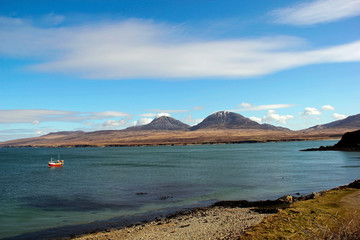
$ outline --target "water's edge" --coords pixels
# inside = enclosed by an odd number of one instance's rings
[[[275,200],[260,200],[254,201],[240,200],[208,202],[194,205],[192,206],[186,206],[175,208],[164,209],[161,211],[155,211],[142,215],[126,217],[117,217],[102,221],[96,221],[88,224],[70,225],[57,228],[50,228],[45,230],[22,234],[14,237],[4,238],[4,240],[41,239],[70,239],[74,237],[100,232],[108,232],[115,229],[120,229],[137,225],[141,225],[154,220],[174,218],[180,215],[186,215],[197,210],[207,208],[211,208],[219,206],[225,207],[252,207],[257,208],[273,206],[278,209],[282,208],[286,208],[290,206],[290,203],[282,200],[283,198],[279,198]],[[298,201],[304,201],[309,199],[313,199],[316,195],[329,191],[337,189],[337,190],[355,186],[355,188],[360,188],[360,179],[359,179],[346,185],[320,191],[315,193],[314,192],[303,196],[294,196],[292,197]]]
[[[166,209],[161,211],[156,211],[150,212],[145,215],[141,215],[125,217],[117,217],[106,220],[100,221],[96,221],[89,223],[85,224],[73,225],[69,225],[56,228],[51,228],[44,230],[34,232],[26,233],[12,237],[4,238],[4,240],[15,240],[38,239],[38,240],[45,239],[70,239],[76,236],[105,231],[109,231],[112,229],[118,229],[128,227],[139,224],[147,222],[154,220],[158,218],[162,218],[167,217],[176,213],[181,212],[187,211],[201,207],[210,206],[212,203],[202,206],[200,205]]]

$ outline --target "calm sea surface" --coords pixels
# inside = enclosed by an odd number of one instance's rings
[[[40,148],[0,149],[0,238],[45,238],[72,234],[97,227],[106,227],[126,224],[149,217],[154,217],[174,211],[196,206],[204,206],[219,200],[235,200],[244,199],[248,200],[275,199],[286,194],[305,194],[346,184],[360,177],[360,153],[350,152],[301,152],[297,150],[333,144],[338,141],[312,141],[306,142],[264,143],[250,144],[155,147],[93,148]],[[58,153],[65,162],[64,167],[53,169],[46,166],[51,157],[57,158]]]

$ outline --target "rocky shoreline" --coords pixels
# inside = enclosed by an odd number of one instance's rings
[[[93,239],[97,240],[108,239],[240,239],[240,237],[249,235],[248,229],[255,226],[264,220],[273,216],[277,216],[277,213],[282,212],[290,207],[295,203],[317,198],[331,191],[342,191],[345,189],[360,189],[360,180],[356,180],[348,185],[320,192],[315,192],[305,196],[285,196],[275,200],[271,200],[250,202],[245,200],[235,201],[221,201],[216,203],[211,206],[203,208],[198,208],[188,211],[178,212],[164,218],[157,218],[153,221],[147,222],[142,222],[125,228],[117,229],[115,228],[104,231],[76,237],[76,239]]]

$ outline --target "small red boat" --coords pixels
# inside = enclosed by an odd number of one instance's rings
[[[52,157],[51,159],[48,163],[48,166],[51,167],[62,167],[64,164],[64,160],[60,160],[58,156],[58,160],[55,161]]]

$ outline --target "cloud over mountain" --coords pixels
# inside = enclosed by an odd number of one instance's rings
[[[308,108],[305,108],[304,112],[300,114],[303,116],[308,116],[321,115],[321,113],[318,109],[310,107],[306,107]]]
[[[347,116],[343,114],[334,113],[332,116],[334,119],[339,120],[345,119]]]
[[[134,126],[139,126],[148,124],[154,119],[150,118],[142,118],[138,119],[138,120],[134,122]]]
[[[269,110],[265,116],[263,117],[262,122],[274,122],[284,124],[286,124],[288,120],[292,119],[295,117],[291,115],[282,115],[278,114],[275,110]]]
[[[305,117],[314,116],[316,118],[321,115],[325,111],[333,111],[336,109],[333,106],[329,105],[323,105],[320,110],[316,108],[310,107],[305,108],[304,112],[298,114],[301,116]]]

